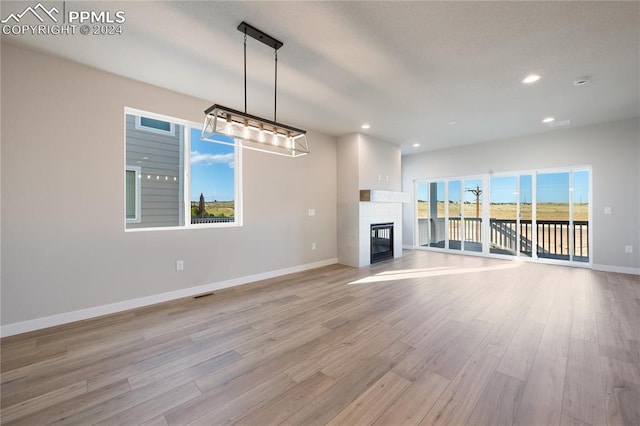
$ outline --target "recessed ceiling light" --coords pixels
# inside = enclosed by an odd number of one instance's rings
[[[527,84],[531,84],[537,82],[539,79],[540,81],[541,76],[536,74],[528,74],[522,81],[522,83]]]
[[[554,117],[547,117],[542,120],[543,123],[550,123],[556,120],[555,119]]]
[[[455,121],[448,121],[447,125],[448,124],[451,125],[455,125],[458,123]]]
[[[415,148],[420,147],[420,143],[414,143],[412,146]]]
[[[360,127],[363,129],[369,129],[371,127],[369,123],[365,123]]]
[[[573,81],[573,83],[575,86],[579,86],[584,85],[589,83],[590,79],[590,77],[588,76],[583,76],[585,77],[581,77]]]

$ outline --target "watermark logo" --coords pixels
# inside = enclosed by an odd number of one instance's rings
[[[123,25],[126,20],[126,14],[124,10],[85,10],[67,9],[65,0],[52,5],[48,2],[39,2],[35,5],[29,5],[21,11],[13,11],[0,20],[3,35],[11,35],[15,36],[26,35],[34,36],[53,35],[123,35]]]
[[[55,7],[48,9],[39,2],[35,7],[29,6],[25,8],[23,12],[19,13],[12,13],[8,15],[8,17],[0,21],[2,24],[6,24],[13,20],[15,24],[20,23],[22,18],[26,15],[31,15],[38,19],[41,23],[45,22],[43,15],[47,16],[56,24],[58,20],[55,15],[59,14],[59,10]]]

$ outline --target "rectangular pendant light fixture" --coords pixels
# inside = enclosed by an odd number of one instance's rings
[[[227,137],[214,140],[215,142],[284,156],[295,157],[308,154],[309,150],[306,135],[306,131],[248,114],[229,108],[215,104],[205,111],[205,122],[201,138],[210,140],[215,134]]]
[[[205,111],[205,118],[202,133],[202,139],[214,142],[274,154],[292,157],[296,157],[309,154],[309,148],[306,136],[307,131],[283,124],[275,121],[277,109],[277,50],[284,44],[279,41],[246,23],[242,22],[238,27],[239,31],[245,34],[244,49],[245,107],[244,113],[215,103]],[[274,49],[275,57],[274,120],[266,119],[246,113],[246,39],[247,35],[259,41]]]

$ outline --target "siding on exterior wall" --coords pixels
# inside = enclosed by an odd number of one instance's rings
[[[126,118],[126,162],[127,166],[141,167],[141,223],[127,223],[127,229],[174,226],[184,225],[184,209],[182,161],[183,157],[184,126],[175,124],[174,135],[161,134],[136,128],[136,116],[127,113]]]

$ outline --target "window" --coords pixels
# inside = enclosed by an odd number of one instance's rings
[[[234,191],[235,185],[235,147],[227,145],[214,143],[201,139],[201,130],[193,128],[191,132],[190,166],[191,170],[190,176],[191,224],[210,223],[224,223],[235,222],[235,213]]]
[[[136,116],[136,129],[148,131],[163,134],[173,135],[175,132],[175,128],[174,123],[168,121],[156,119],[148,117],[142,116]]]
[[[235,147],[201,139],[201,124],[126,108],[125,113],[125,226],[126,230],[237,226],[241,225],[240,196],[240,150]]]
[[[140,205],[141,167],[127,166],[125,170],[125,191],[126,199],[125,216],[127,223],[140,223]]]

